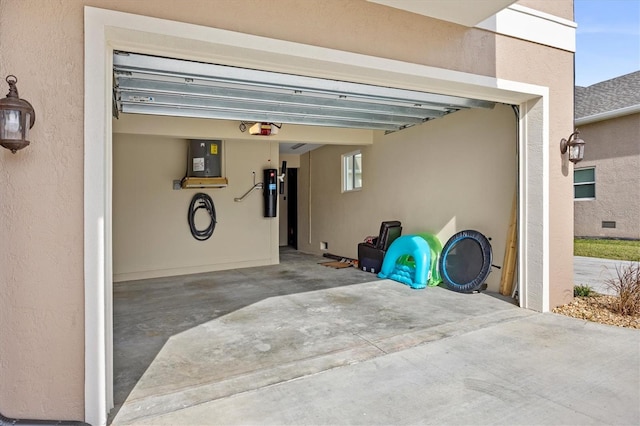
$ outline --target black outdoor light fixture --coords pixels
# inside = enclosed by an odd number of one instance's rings
[[[6,97],[0,100],[0,145],[10,150],[14,153],[30,144],[28,137],[29,129],[33,127],[35,120],[35,112],[32,106],[28,101],[19,98],[17,87],[16,88],[17,78],[13,75],[9,75],[5,78],[9,86],[9,92]]]
[[[584,155],[584,151],[585,141],[579,138],[579,131],[576,129],[569,137],[568,139],[563,138],[560,143],[561,154],[565,154],[569,149],[569,161],[575,164],[579,162],[583,159]]]

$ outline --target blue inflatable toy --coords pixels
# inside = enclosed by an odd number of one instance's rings
[[[438,238],[438,237],[432,234],[425,233],[413,234],[420,237],[428,243],[430,250],[430,266],[429,277],[427,282],[427,286],[437,286],[443,281],[439,270],[439,261],[442,250],[442,244]],[[410,255],[404,255],[398,259],[397,263],[411,268],[415,268],[415,263]]]
[[[418,289],[426,288],[429,273],[431,251],[429,245],[424,238],[414,235],[408,235],[397,238],[391,245],[387,251],[384,258],[381,270],[377,277],[391,279],[410,286],[411,288]],[[397,260],[404,255],[410,255],[413,259],[415,263],[415,268],[405,265],[397,264]]]

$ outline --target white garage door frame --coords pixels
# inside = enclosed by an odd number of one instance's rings
[[[85,339],[85,421],[95,425],[105,425],[107,412],[113,407],[112,324],[112,114],[112,50],[123,50],[244,67],[432,92],[520,105],[519,172],[519,258],[520,302],[522,307],[544,312],[549,310],[549,213],[548,209],[549,187],[549,97],[548,88],[534,85],[323,48],[177,22],[89,7],[85,7],[85,22],[84,239]]]

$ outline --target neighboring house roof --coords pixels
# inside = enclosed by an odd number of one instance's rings
[[[591,85],[587,87],[575,86],[575,119],[577,124],[583,124],[638,112],[640,112],[640,70],[632,73]]]

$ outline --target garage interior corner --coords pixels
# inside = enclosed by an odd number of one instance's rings
[[[109,424],[153,423],[154,418],[189,407],[362,362],[448,337],[463,334],[533,314],[514,305],[511,299],[492,293],[461,294],[439,287],[416,290],[394,281],[378,279],[375,275],[353,268],[333,269],[321,265],[326,259],[282,246],[278,265],[115,283],[114,288],[114,368],[115,406],[110,415]]]

